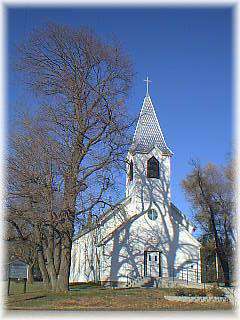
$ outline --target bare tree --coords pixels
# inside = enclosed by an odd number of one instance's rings
[[[229,164],[226,168],[218,167],[216,165],[210,164],[203,168],[197,162],[193,162],[193,170],[182,183],[184,189],[187,197],[191,203],[195,211],[195,218],[197,222],[201,227],[204,240],[208,239],[209,244],[213,242],[215,247],[216,252],[223,270],[225,284],[229,286],[229,269],[233,258],[233,254],[236,240],[234,227],[233,223],[235,216],[234,191],[233,164]]]
[[[17,175],[16,179],[11,179],[9,190],[9,212],[23,217],[34,230],[38,244],[39,266],[42,272],[44,268],[50,280],[52,289],[58,291],[67,290],[70,266],[72,241],[77,220],[97,208],[99,204],[108,202],[109,189],[114,187],[113,175],[124,160],[128,139],[127,133],[130,125],[124,104],[132,79],[132,67],[127,56],[119,46],[105,43],[90,31],[84,29],[74,30],[64,26],[50,24],[45,28],[35,31],[19,49],[17,68],[31,89],[40,94],[45,99],[43,105],[35,115],[24,119],[22,128],[14,138],[9,162],[11,175]]]

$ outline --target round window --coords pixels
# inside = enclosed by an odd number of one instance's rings
[[[148,211],[148,218],[152,220],[156,220],[158,216],[157,212],[155,211],[157,210],[151,209]]]

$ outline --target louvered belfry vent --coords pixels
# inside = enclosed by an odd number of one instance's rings
[[[157,159],[154,156],[150,158],[147,163],[147,177],[150,178],[155,178],[159,179],[160,175],[159,174],[159,163]]]
[[[132,181],[133,179],[133,162],[131,159],[129,167],[129,180]]]

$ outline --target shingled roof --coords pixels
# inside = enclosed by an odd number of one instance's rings
[[[155,112],[151,99],[149,94],[147,93],[144,99],[141,111],[139,117],[134,136],[132,145],[130,149],[131,152],[141,152],[146,153],[150,151],[153,147],[158,146],[163,153],[171,156],[173,153],[167,146]]]

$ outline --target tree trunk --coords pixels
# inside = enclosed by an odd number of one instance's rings
[[[47,244],[45,248],[45,252],[47,260],[47,264],[46,269],[47,269],[51,285],[51,288],[54,292],[56,289],[57,279],[57,275],[54,262],[54,240],[54,232],[52,228],[50,228],[48,236],[48,239]]]
[[[210,205],[211,222],[211,226],[212,224],[213,231],[216,247],[217,252],[220,262],[224,275],[224,280],[225,286],[229,286],[230,282],[229,275],[229,267],[227,257],[225,252],[223,251],[221,242],[220,241],[217,231],[214,217],[214,213]]]
[[[48,273],[51,286],[51,288],[54,292],[56,289],[57,281],[57,277],[54,265],[53,264],[48,262],[47,269]]]
[[[58,277],[57,280],[56,291],[68,291],[69,289],[69,276],[70,272],[71,256],[72,240],[68,237],[66,236],[62,241],[61,255],[61,259]]]
[[[34,264],[29,264],[28,267],[28,273],[27,282],[28,284],[32,284],[34,282],[33,273]]]
[[[226,257],[225,258],[225,254],[221,249],[217,248],[217,252],[220,262],[221,266],[223,271],[224,279],[225,286],[229,286],[230,284],[229,267],[228,261]]]
[[[57,280],[56,291],[69,291],[69,277],[70,273],[71,257],[72,241],[74,230],[75,211],[77,192],[76,188],[77,182],[77,176],[76,172],[78,172],[78,162],[79,152],[78,147],[73,153],[72,158],[73,158],[72,162],[75,163],[75,168],[72,170],[73,174],[65,176],[65,186],[63,211],[65,215],[65,219],[66,223],[62,224],[63,229],[63,233],[61,238],[60,247],[60,260],[59,271],[57,276]]]
[[[223,261],[222,265],[224,276],[225,287],[226,286],[230,286],[230,280],[229,269],[229,265],[227,261]]]
[[[42,252],[38,252],[38,261],[39,267],[42,277],[44,286],[47,288],[50,288],[50,283],[47,268],[46,270],[46,266],[44,260],[43,254]]]
[[[61,257],[61,239],[57,239],[56,241],[54,253],[54,264],[56,272],[57,276],[58,275],[60,267]]]
[[[218,236],[214,218],[214,215],[211,209],[211,222],[213,230],[216,247],[217,252],[220,262],[224,275],[224,280],[225,286],[229,286],[230,282],[229,275],[229,268],[226,254],[225,253],[222,248],[222,245]]]

